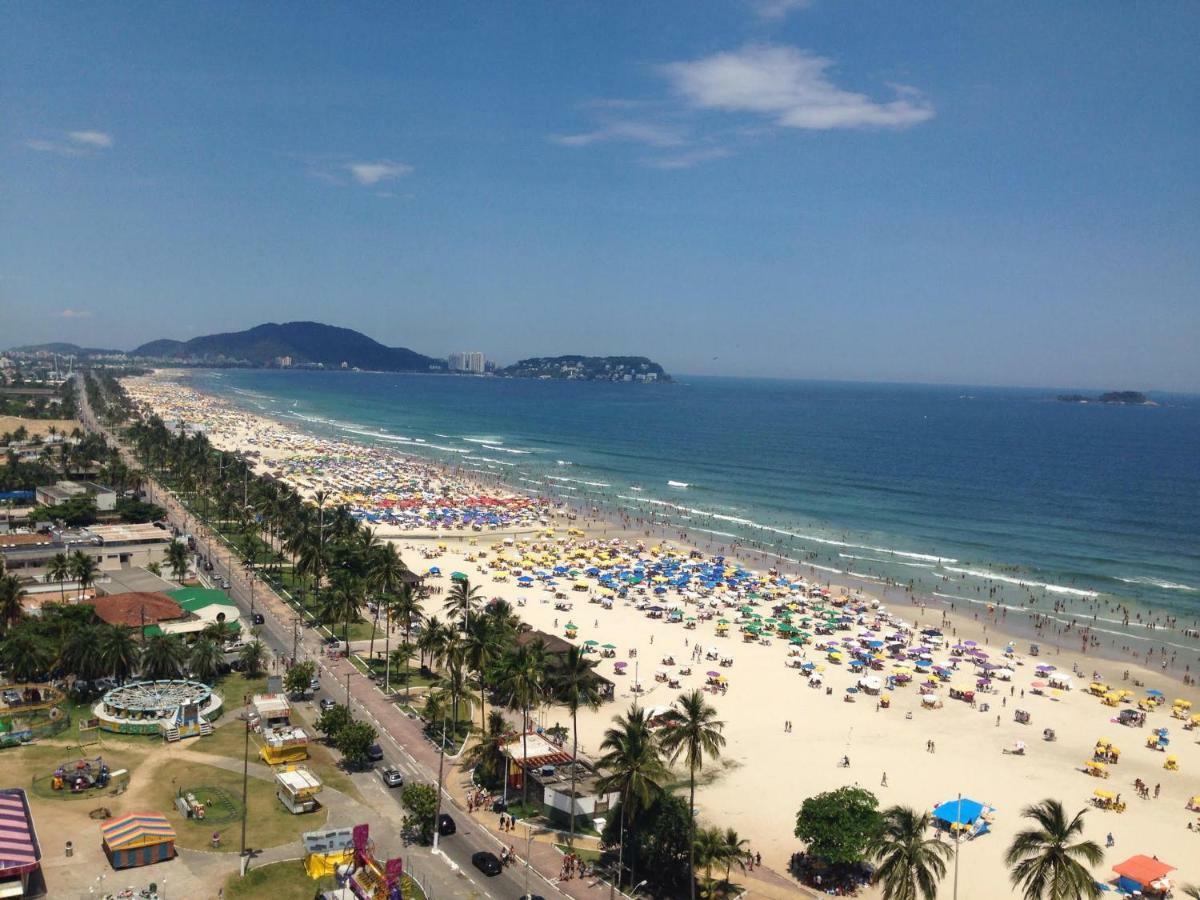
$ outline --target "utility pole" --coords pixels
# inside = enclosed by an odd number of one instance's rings
[[[346,672],[346,705],[349,711],[351,707],[350,680],[351,672]],[[348,659],[348,653],[347,655],[347,661]]]
[[[298,650],[300,635],[300,625],[301,621],[298,615],[293,618],[293,637],[292,658],[293,664],[297,661],[298,655]]]
[[[955,827],[954,834],[955,838],[954,861],[953,898],[957,900],[958,896],[959,864],[959,855],[960,833],[959,829]],[[962,797],[960,792],[957,799],[956,827],[961,821],[961,811]]]
[[[247,802],[248,798],[248,755],[250,739],[250,724],[247,719],[245,730],[244,764],[243,771],[241,833],[240,854],[242,875],[244,876],[246,869],[245,859],[246,855]]]

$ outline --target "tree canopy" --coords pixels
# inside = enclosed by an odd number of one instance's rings
[[[809,855],[828,864],[853,864],[861,861],[882,827],[883,820],[878,808],[878,800],[870,791],[855,787],[844,787],[808,798],[803,803],[796,820],[795,836],[806,843]]]

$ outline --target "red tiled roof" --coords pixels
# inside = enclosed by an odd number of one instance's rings
[[[177,602],[164,594],[156,592],[129,592],[94,598],[92,603],[97,617],[109,624],[133,627],[139,627],[143,622],[147,625],[184,618],[187,614]]]

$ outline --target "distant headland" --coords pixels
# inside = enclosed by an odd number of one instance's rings
[[[266,323],[243,331],[207,335],[184,341],[162,339],[149,342],[128,351],[88,348],[66,343],[53,343],[12,348],[12,354],[69,356],[81,360],[225,368],[263,368],[438,373],[464,372],[502,377],[621,382],[668,382],[672,380],[659,364],[643,356],[586,356],[574,355],[528,358],[506,367],[498,367],[478,353],[452,355],[450,360],[428,356],[404,347],[388,347],[355,330],[313,322]],[[467,357],[477,357],[469,367],[463,360]]]
[[[1125,405],[1158,405],[1144,394],[1136,391],[1114,391],[1103,393],[1094,397],[1081,394],[1064,394],[1058,395],[1057,400],[1061,402],[1080,403],[1095,403]]]

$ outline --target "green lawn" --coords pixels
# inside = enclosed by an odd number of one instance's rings
[[[308,877],[301,862],[297,860],[277,863],[248,871],[244,879],[235,873],[224,884],[224,896],[229,900],[307,900],[320,890],[328,890],[336,887],[335,878],[313,880]],[[413,900],[424,900],[425,896],[416,883],[405,877],[402,890],[404,897]]]
[[[336,887],[336,878],[330,877],[314,880],[309,878],[301,860],[292,860],[250,869],[244,878],[235,873],[224,884],[224,895],[227,900],[280,900],[293,898],[307,900],[315,895],[318,890],[330,890]]]
[[[221,833],[221,851],[235,853],[239,850],[241,817],[242,774],[192,762],[182,762],[154,784],[151,794],[151,808],[164,812],[176,830],[178,847],[209,850],[213,831]],[[277,799],[271,782],[251,777],[248,782],[247,845],[256,848],[268,848],[296,840],[302,832],[322,828],[328,813],[323,808],[309,814],[295,815],[288,812]],[[202,794],[222,795],[233,802],[233,811],[220,811],[220,822],[188,819],[181,815],[173,802],[178,790]]]

